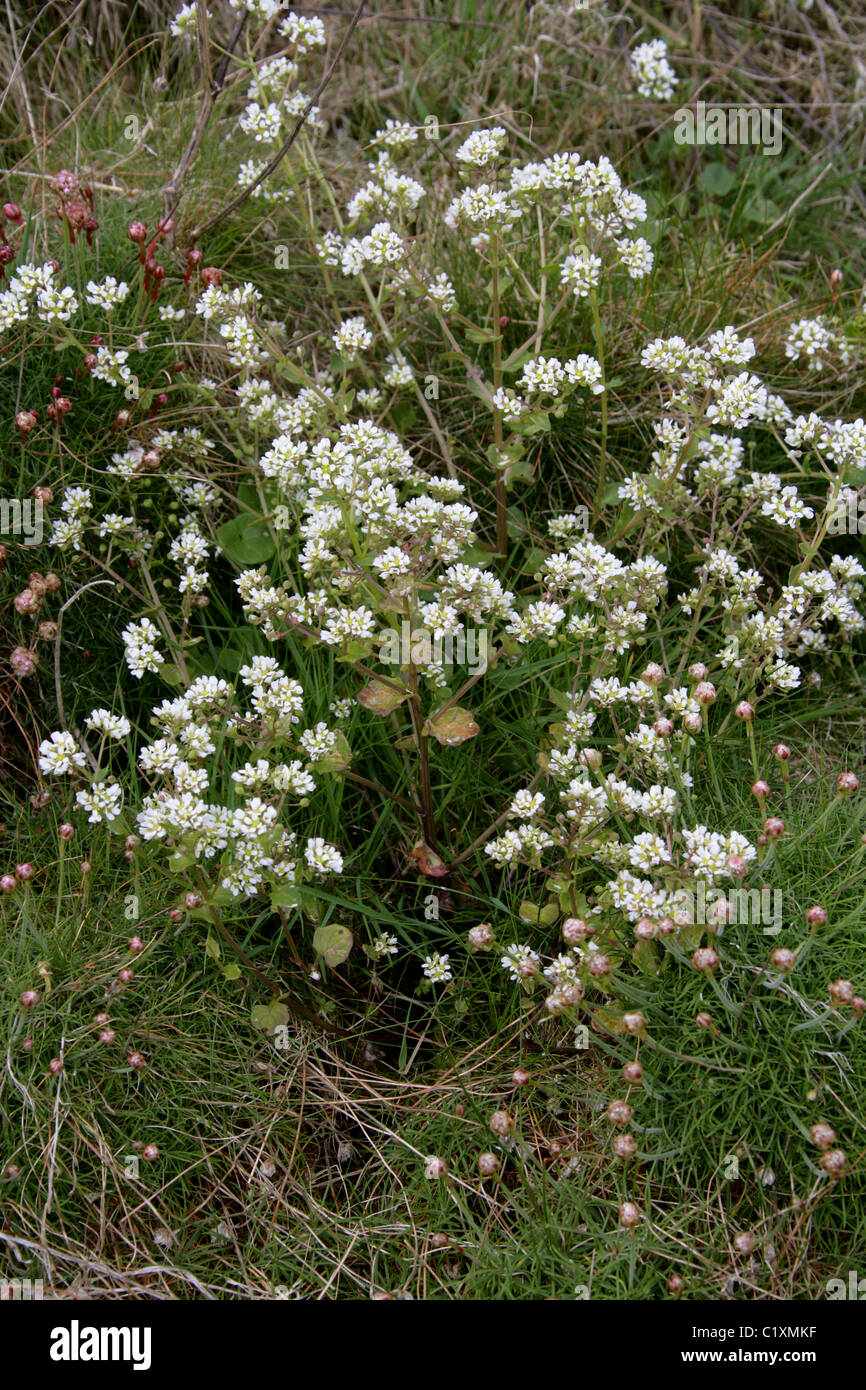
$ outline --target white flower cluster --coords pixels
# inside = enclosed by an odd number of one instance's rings
[[[635,78],[638,93],[643,97],[663,101],[669,100],[673,96],[678,80],[675,71],[669,61],[667,44],[661,39],[655,39],[638,45],[631,53],[629,60],[632,73]]]

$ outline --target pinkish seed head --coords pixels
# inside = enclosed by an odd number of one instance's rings
[[[826,924],[828,919],[828,914],[826,909],[820,905],[813,905],[807,910],[806,917],[807,923],[811,926],[822,926]]]

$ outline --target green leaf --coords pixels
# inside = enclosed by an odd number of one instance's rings
[[[713,162],[703,168],[700,175],[700,182],[706,192],[715,197],[723,197],[733,188],[738,181],[738,175],[721,162]]]
[[[339,966],[347,959],[354,944],[351,930],[343,925],[333,923],[316,929],[313,938],[313,945],[317,954],[332,968]]]
[[[267,1004],[254,1005],[251,1010],[250,1019],[252,1028],[271,1034],[280,1028],[285,1028],[290,1017],[288,1007],[277,1000]]]
[[[559,905],[556,901],[550,902],[541,907],[529,900],[524,900],[519,904],[518,913],[520,919],[530,924],[548,926],[555,922],[560,913]]]
[[[275,553],[274,543],[263,521],[251,521],[239,516],[225,523],[217,529],[216,537],[221,550],[231,561],[240,566],[251,567],[259,565],[270,559]]]
[[[659,972],[659,963],[656,951],[652,942],[648,940],[639,940],[633,948],[632,959],[635,965],[645,974],[655,978]]]
[[[210,958],[218,962],[221,960],[222,952],[219,942],[209,934],[205,942],[205,952]]]

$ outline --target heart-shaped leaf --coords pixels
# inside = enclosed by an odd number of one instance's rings
[[[433,737],[443,746],[456,746],[478,735],[481,730],[470,711],[458,706],[453,706],[438,714],[434,714],[424,725],[423,732]]]
[[[313,938],[313,945],[316,952],[330,968],[338,966],[346,960],[353,946],[353,936],[351,930],[343,925],[333,923],[316,929]]]
[[[374,679],[361,689],[357,696],[358,703],[375,715],[386,716],[399,706],[407,697],[408,692],[402,693],[393,686]]]
[[[251,1010],[250,1021],[253,1028],[272,1035],[278,1028],[285,1028],[290,1017],[288,1007],[277,1000],[267,1004],[254,1005]]]

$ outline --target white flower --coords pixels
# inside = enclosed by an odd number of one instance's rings
[[[70,733],[55,731],[39,745],[39,764],[41,772],[59,776],[85,766],[85,756]]]
[[[120,812],[123,798],[122,788],[118,783],[92,783],[89,791],[79,791],[76,796],[77,806],[89,812],[87,820],[91,823],[110,822],[116,819]]]
[[[426,978],[434,983],[449,982],[453,977],[449,961],[449,955],[435,952],[427,956],[422,963],[422,971]]]

